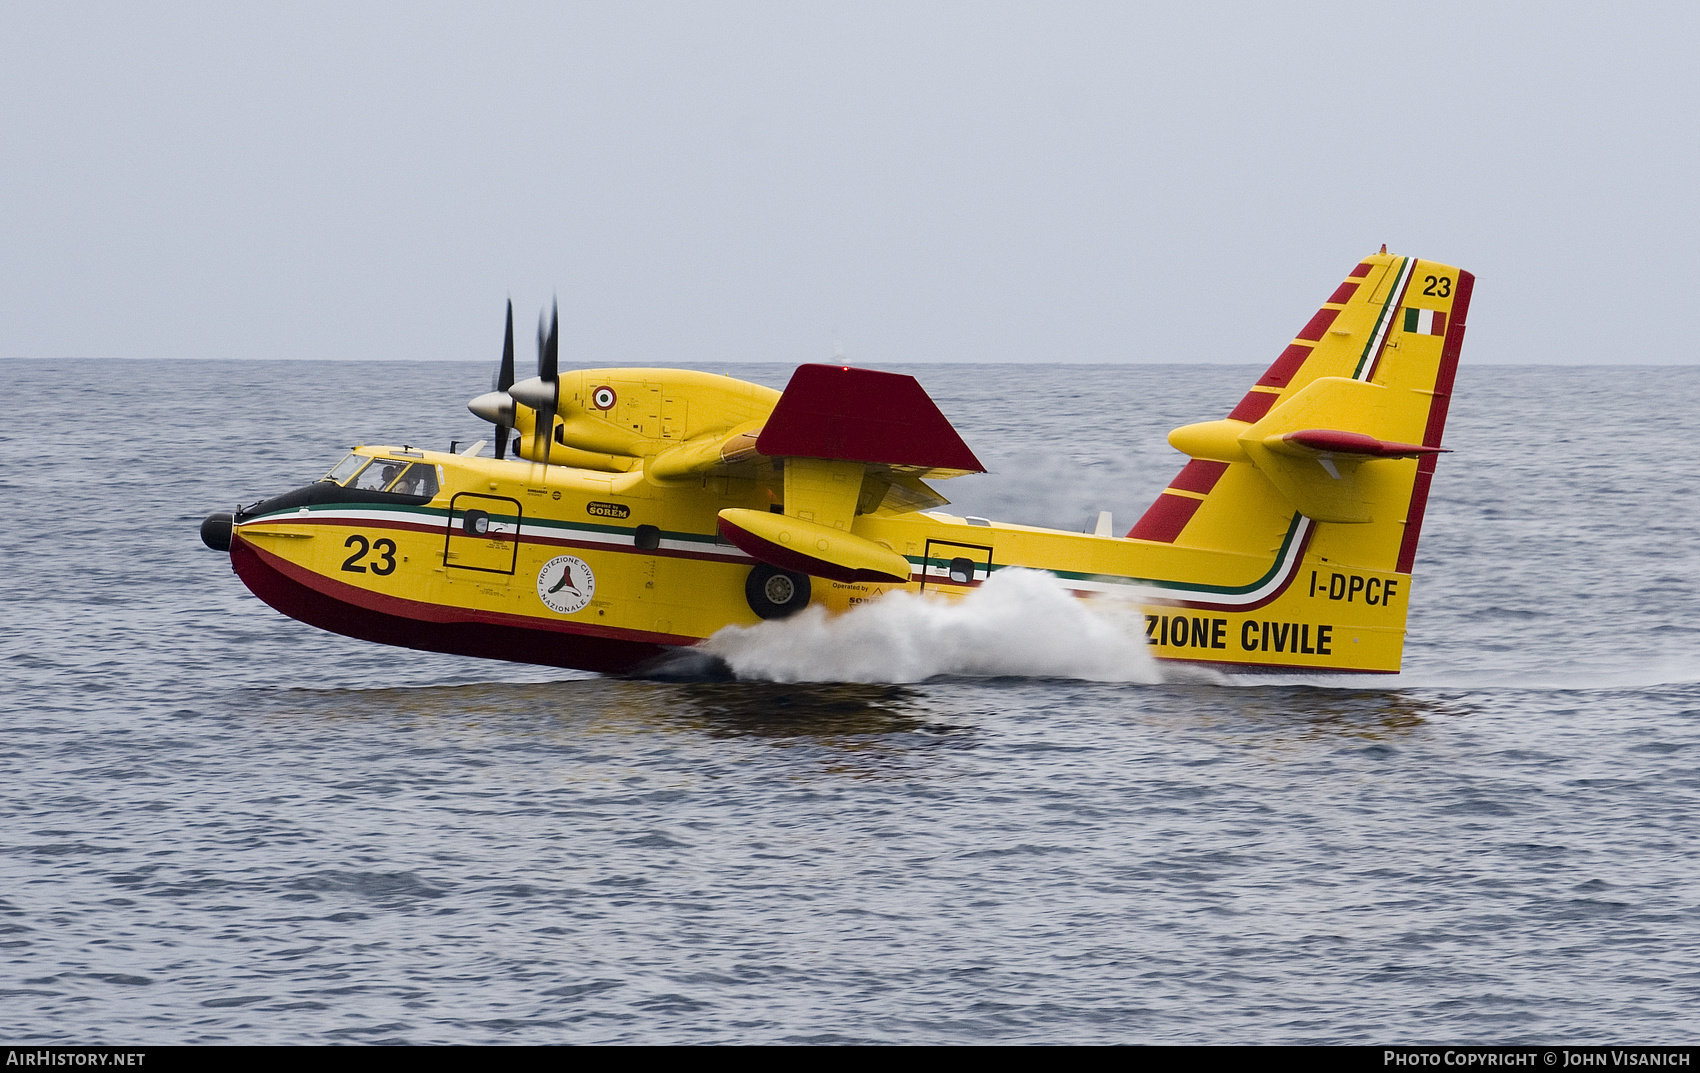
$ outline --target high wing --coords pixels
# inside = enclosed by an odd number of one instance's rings
[[[784,459],[784,500],[779,513],[737,508],[719,511],[719,531],[730,542],[752,556],[781,568],[847,582],[909,580],[911,565],[894,547],[851,533],[855,515],[905,513],[945,503],[921,478],[946,478],[985,470],[913,376],[828,365],[799,366],[758,436],[753,449],[761,456]]]
[[[721,535],[746,553],[783,568],[843,581],[908,580],[910,564],[894,550],[850,533],[857,514],[894,515],[935,508],[949,502],[923,482],[984,471],[984,467],[913,376],[834,365],[806,365],[798,367],[784,392],[709,373],[667,369],[592,369],[565,372],[500,401],[520,434],[518,453],[535,463],[546,460],[536,449],[539,409],[517,399],[554,399],[540,411],[554,425],[546,461],[607,472],[642,471],[646,480],[658,486],[680,485],[756,463],[777,462],[784,470],[784,499],[767,512],[740,508],[720,512]],[[473,411],[488,418],[496,410],[485,398],[474,400]]]

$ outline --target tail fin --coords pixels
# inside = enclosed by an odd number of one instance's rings
[[[1176,429],[1169,442],[1193,457],[1127,535],[1134,539],[1260,557],[1277,555],[1297,537],[1314,555],[1372,570],[1410,574],[1444,426],[1474,278],[1457,268],[1382,252],[1360,262],[1225,419]]]

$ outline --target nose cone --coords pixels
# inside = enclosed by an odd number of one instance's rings
[[[494,391],[476,397],[467,404],[471,412],[483,419],[497,425],[509,427],[514,426],[514,399],[506,392]]]
[[[201,538],[208,547],[216,551],[228,552],[231,546],[233,525],[233,514],[226,512],[215,512],[207,516],[201,524],[200,531]]]
[[[557,381],[533,377],[513,385],[508,393],[514,401],[537,410],[551,410],[555,407],[557,398]]]

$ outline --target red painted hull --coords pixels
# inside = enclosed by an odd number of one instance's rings
[[[506,624],[467,620],[432,620],[400,614],[400,600],[395,613],[351,603],[286,574],[267,561],[267,557],[239,537],[232,542],[230,553],[234,571],[258,598],[285,615],[327,631],[377,643],[430,651],[615,674],[631,672],[671,649],[663,644],[528,628]]]

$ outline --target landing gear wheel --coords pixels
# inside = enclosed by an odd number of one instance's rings
[[[788,617],[808,605],[810,598],[810,582],[808,576],[781,570],[766,563],[759,563],[750,571],[745,588],[747,601],[752,610],[762,619],[778,619]]]

